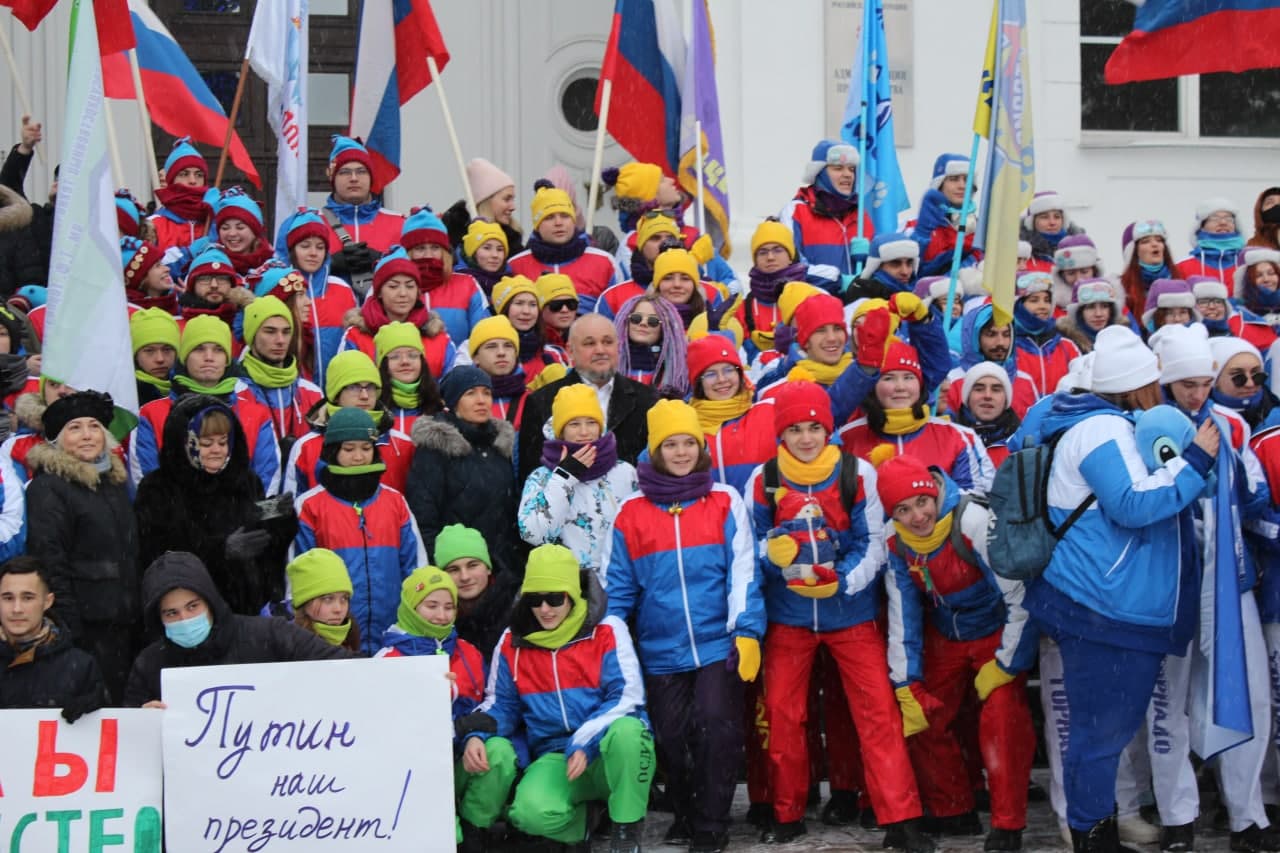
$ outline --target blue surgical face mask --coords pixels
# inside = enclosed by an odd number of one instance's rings
[[[186,619],[164,624],[164,631],[167,638],[178,646],[189,649],[197,647],[207,639],[211,632],[212,623],[207,612]]]

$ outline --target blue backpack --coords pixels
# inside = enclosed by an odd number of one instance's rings
[[[987,534],[988,555],[992,570],[999,576],[1010,580],[1027,581],[1039,576],[1051,559],[1056,544],[1097,498],[1091,494],[1077,506],[1061,525],[1054,526],[1048,515],[1047,491],[1054,451],[1063,433],[1059,432],[1043,443],[1010,454],[997,470],[987,498],[991,517]]]

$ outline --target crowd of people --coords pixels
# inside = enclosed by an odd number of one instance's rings
[[[1280,653],[1280,408],[1269,381],[1280,318],[1280,186],[1262,190],[1249,220],[1226,198],[1167,213],[1192,222],[1191,252],[1179,259],[1164,220],[1138,219],[1121,234],[1125,268],[1105,276],[1096,244],[1058,192],[1038,192],[1023,217],[1012,322],[993,303],[967,219],[965,156],[940,155],[913,218],[901,232],[876,233],[856,198],[857,149],[836,141],[815,145],[794,199],[755,228],[743,277],[683,218],[691,202],[656,165],[633,162],[605,174],[624,238],[586,233],[569,175],[560,167],[533,186],[528,232],[518,223],[516,182],[485,159],[466,167],[475,208],[386,210],[361,141],[335,137],[325,207],[299,210],[269,233],[259,205],[243,190],[209,188],[207,161],[186,139],[174,144],[152,214],[123,189],[115,200],[140,414],[126,433],[104,388],[72,388],[40,370],[52,206],[28,203],[21,186],[42,129],[25,121],[0,185],[0,430],[0,707],[58,707],[69,721],[103,706],[164,707],[160,671],[173,666],[439,654],[450,658],[459,850],[501,849],[514,839],[582,850],[604,815],[613,851],[638,850],[657,781],[674,818],[663,840],[702,853],[725,849],[734,791],[745,769],[752,821],[767,844],[800,840],[823,779],[822,823],[882,829],[885,848],[931,853],[939,836],[984,834],[986,851],[1021,850],[1036,742],[1026,678],[1038,666],[1054,812],[1076,853],[1119,853],[1123,840],[1191,853],[1200,800],[1193,756],[1214,770],[1233,851],[1280,851],[1271,656]],[[1055,536],[1042,573],[1018,581],[997,570],[1012,543],[990,539],[1001,478],[1033,448],[1047,449],[1043,519]],[[1204,732],[1226,702],[1246,735],[1211,752]],[[1240,643],[1224,660],[1198,653],[1228,609]],[[1140,816],[1144,797],[1155,797],[1160,827]],[[1241,663],[1235,687],[1211,670]]]

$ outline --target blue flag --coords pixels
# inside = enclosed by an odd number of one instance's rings
[[[882,0],[865,0],[859,48],[851,67],[850,85],[841,128],[841,139],[860,149],[860,207],[871,216],[876,233],[897,231],[899,212],[909,209],[910,203],[898,163],[895,144],[890,77],[886,44]],[[865,140],[861,139],[865,126]]]

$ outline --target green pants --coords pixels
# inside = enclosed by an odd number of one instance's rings
[[[527,769],[517,788],[508,816],[509,823],[529,835],[545,837],[563,843],[573,843],[583,840],[586,834],[586,802],[607,799],[610,818],[616,823],[630,823],[644,819],[655,763],[652,736],[643,723],[635,717],[622,717],[612,723],[601,741],[600,757],[590,763],[583,774],[571,782],[566,777],[566,756],[562,753],[547,753],[535,760]]]
[[[509,740],[499,737],[487,739],[485,746],[490,770],[479,774],[469,774],[463,768],[460,760],[456,762],[454,771],[455,793],[459,817],[477,827],[488,829],[501,815],[517,773],[515,750]]]

